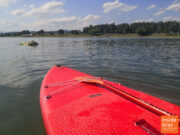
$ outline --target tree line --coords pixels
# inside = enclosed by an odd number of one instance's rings
[[[166,22],[142,22],[134,23],[130,24],[126,23],[119,24],[117,25],[113,23],[112,24],[108,24],[94,25],[95,26],[89,25],[91,26],[86,27],[83,29],[83,33],[86,33],[91,35],[95,35],[111,33],[124,34],[131,33],[135,33],[139,35],[144,36],[150,35],[154,33],[162,33],[175,34],[179,34],[180,32],[180,22],[173,21],[170,21]]]
[[[83,33],[79,30],[73,30],[69,31],[61,29],[60,29],[56,31],[46,31],[42,29],[38,31],[33,31],[25,30],[18,32],[12,32],[0,33],[1,38],[2,37],[7,36],[29,36],[44,35],[58,35],[56,34],[62,35],[66,33],[77,34]]]
[[[163,33],[175,35],[176,34],[180,34],[180,22],[174,21],[169,21],[167,22],[139,22],[130,24],[126,23],[118,24],[117,25],[114,23],[108,24],[92,25],[85,27],[84,27],[82,31],[78,30],[73,30],[69,31],[61,29],[60,29],[56,31],[46,31],[42,29],[38,31],[34,31],[24,30],[20,32],[2,33],[0,33],[0,36],[22,36],[31,34],[36,35],[53,35],[57,34],[61,35],[67,33],[76,34],[87,34],[97,36],[99,35],[112,33],[113,34],[129,34],[127,33],[137,34],[141,36],[146,36],[150,35],[154,33]]]

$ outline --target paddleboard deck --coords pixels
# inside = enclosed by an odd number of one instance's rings
[[[135,135],[161,134],[161,117],[149,110],[106,88],[100,85],[80,82],[74,81],[75,78],[80,77],[94,77],[89,75],[67,67],[63,66],[54,66],[46,75],[42,83],[40,93],[40,102],[42,115],[46,131],[48,135],[118,135],[123,134],[128,135],[137,134]],[[153,105],[175,115],[180,115],[180,107],[162,100],[139,91],[134,90],[120,84],[104,80],[104,81],[113,86],[121,90]]]

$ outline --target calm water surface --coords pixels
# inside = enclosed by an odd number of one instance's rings
[[[44,135],[45,133],[41,116],[39,101],[39,89],[43,78],[46,73],[53,65],[58,64],[64,65],[96,76],[100,76],[112,81],[120,82],[125,85],[152,95],[173,103],[179,105],[180,105],[180,39],[167,39],[123,38],[109,38],[105,39],[101,38],[0,38],[0,135]],[[37,47],[20,46],[19,43],[32,40],[32,39],[37,41],[41,44]]]

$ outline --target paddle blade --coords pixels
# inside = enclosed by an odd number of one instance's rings
[[[101,85],[105,83],[99,78],[96,77],[92,78],[94,77],[89,77],[83,76],[85,77],[78,77],[73,80],[75,80],[81,82],[88,83],[92,83],[101,84]]]

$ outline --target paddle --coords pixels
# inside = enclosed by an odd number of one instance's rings
[[[80,82],[87,83],[89,83],[98,84],[107,88],[121,96],[126,98],[127,99],[143,107],[143,108],[147,108],[146,109],[151,111],[160,116],[163,115],[168,115],[166,116],[174,115],[161,109],[153,105],[138,98],[124,91],[120,90],[120,89],[113,86],[109,84],[104,81],[103,80],[103,79],[95,77],[96,78],[92,77],[79,77],[74,79]]]

